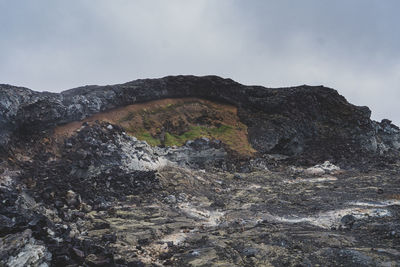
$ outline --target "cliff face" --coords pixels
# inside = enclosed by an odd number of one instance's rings
[[[370,119],[370,110],[366,107],[358,107],[347,102],[345,98],[332,89],[321,86],[303,86],[273,89],[257,86],[245,86],[231,80],[213,76],[200,77],[190,76],[175,76],[158,79],[137,80],[123,84],[107,86],[87,86],[68,90],[58,94],[33,92],[29,89],[0,84],[0,125],[1,147],[6,150],[11,137],[16,138],[48,130],[58,125],[83,119],[96,113],[131,104],[166,98],[195,97],[224,102],[237,106],[239,118],[248,128],[249,141],[254,148],[262,154],[267,153],[293,155],[306,155],[317,158],[343,158],[351,154],[378,154],[397,153],[400,146],[400,130],[385,119],[381,124]]]

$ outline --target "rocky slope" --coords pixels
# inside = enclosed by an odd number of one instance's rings
[[[228,79],[211,76],[202,77],[188,76],[177,76],[157,79],[138,80],[124,84],[109,86],[89,86],[68,90],[59,94],[39,93],[23,88],[1,85],[0,96],[0,127],[1,145],[4,151],[13,136],[23,136],[49,129],[60,124],[83,119],[96,113],[135,103],[165,98],[188,97],[196,97],[229,103],[238,107],[238,117],[248,127],[249,141],[256,150],[262,153],[277,153],[290,155],[305,153],[316,156],[315,153],[324,154],[324,158],[336,158],[345,157],[352,153],[382,153],[400,148],[400,130],[388,121],[378,123],[370,120],[370,110],[366,107],[358,107],[350,104],[334,90],[320,86],[315,87],[307,86],[273,89],[256,86],[245,86]]]
[[[175,76],[149,80],[139,80],[114,86],[88,86],[69,90],[58,94],[37,92],[7,85],[0,86],[0,266],[298,266],[400,266],[400,156],[400,130],[388,120],[377,122],[371,120],[369,108],[351,105],[333,89],[307,86],[273,89],[256,86],[245,86],[228,79],[216,77]]]

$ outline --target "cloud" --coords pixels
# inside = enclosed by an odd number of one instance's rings
[[[60,1],[43,0],[33,1],[0,1],[0,9],[4,12],[0,18],[0,82],[20,85],[39,90],[58,91],[86,84],[113,84],[146,77],[159,77],[176,74],[217,75],[229,77],[246,84],[259,84],[271,87],[289,86],[303,84],[322,84],[336,89],[353,103],[371,107],[375,119],[390,118],[400,125],[400,113],[398,109],[400,76],[400,37],[395,33],[400,21],[396,13],[400,6],[398,1],[359,0],[345,1],[310,0],[298,1],[280,1],[198,0],[194,1],[174,0],[140,0],[136,1],[120,0],[108,1],[104,0]]]

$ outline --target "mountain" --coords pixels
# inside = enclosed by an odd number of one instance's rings
[[[116,85],[79,87],[59,93],[39,92],[9,85],[0,85],[0,202],[0,265],[63,266],[69,265],[108,266],[184,265],[190,266],[222,265],[226,266],[307,265],[325,265],[368,266],[400,261],[400,225],[396,219],[399,215],[400,129],[388,120],[377,122],[370,119],[371,110],[350,104],[336,90],[322,86],[302,86],[272,89],[259,86],[249,86],[215,76],[169,76],[158,79],[143,79]]]

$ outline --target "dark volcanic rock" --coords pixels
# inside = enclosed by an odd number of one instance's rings
[[[57,158],[53,155],[52,161],[47,161],[50,157],[48,152],[39,151],[31,162],[24,162],[23,167],[24,171],[22,175],[23,181],[30,185],[29,188],[37,199],[43,199],[47,203],[53,203],[58,209],[65,205],[72,208],[77,208],[83,200],[91,205],[102,206],[105,202],[131,194],[144,193],[158,188],[159,184],[154,171],[145,169],[141,169],[139,165],[130,164],[133,169],[123,165],[127,155],[123,153],[121,140],[125,139],[126,142],[134,140],[127,136],[116,126],[108,130],[106,123],[89,126],[84,126],[74,135],[66,140],[59,150],[61,157]],[[133,152],[141,152],[139,147],[130,147]]]
[[[190,76],[171,76],[160,79],[150,79],[138,80],[119,85],[105,86],[89,86],[68,90],[59,94],[39,93],[26,89],[4,85],[0,85],[0,126],[1,146],[5,148],[12,134],[20,136],[45,130],[60,124],[85,118],[98,112],[129,104],[165,98],[182,97],[197,97],[234,104],[239,108],[239,117],[248,126],[249,138],[253,147],[262,153],[275,153],[291,155],[303,154],[308,155],[317,160],[329,158],[341,159],[353,154],[387,154],[393,152],[397,153],[400,146],[400,130],[388,121],[379,123],[370,120],[370,110],[366,107],[358,107],[350,104],[334,90],[321,86],[303,86],[288,88],[271,89],[258,86],[245,86],[231,80],[213,76],[200,77]]]
[[[400,164],[398,155],[400,146],[400,129],[387,120],[380,122],[371,121],[369,108],[353,106],[335,91],[329,88],[304,86],[276,89],[241,85],[231,80],[214,77],[177,76],[151,80],[139,80],[116,86],[87,86],[57,94],[33,92],[29,89],[0,85],[0,160],[0,266],[315,266],[398,266],[400,261],[400,185]],[[53,129],[57,125],[82,119],[95,113],[128,104],[156,99],[191,96],[232,103],[237,106],[240,123],[235,116],[235,124],[247,125],[249,141],[258,152],[247,158],[236,157],[225,142],[211,138],[195,138],[178,147],[151,146],[125,133],[123,128],[106,120],[74,123]]]

